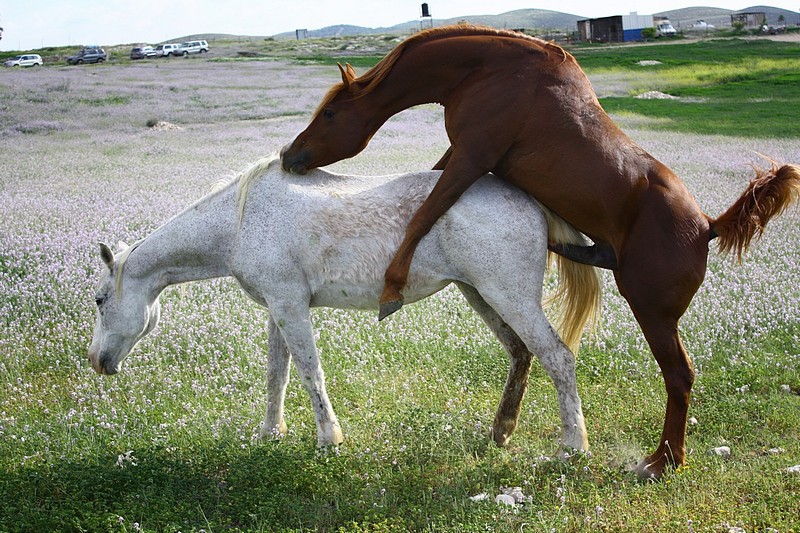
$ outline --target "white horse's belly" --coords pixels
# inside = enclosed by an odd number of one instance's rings
[[[312,289],[311,307],[328,307],[344,309],[378,310],[380,296],[383,290],[386,265],[379,261],[372,264],[373,268],[368,269],[352,270],[340,262],[341,267],[328,272],[327,279],[321,280]],[[426,237],[421,244],[412,262],[407,285],[402,291],[406,305],[425,298],[446,287],[455,277],[450,265],[445,264],[440,254],[434,252],[430,249],[431,241]],[[363,260],[361,265],[371,263]]]
[[[374,283],[367,284],[339,283],[325,284],[317,289],[313,294],[311,302],[311,307],[326,307],[344,309],[367,310],[379,310],[379,298],[383,288],[383,281],[382,277]],[[403,291],[404,299],[406,304],[413,303],[431,295],[447,286],[451,282],[447,280],[426,278],[422,280],[418,278],[410,282]]]

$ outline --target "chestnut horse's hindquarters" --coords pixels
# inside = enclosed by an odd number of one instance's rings
[[[723,253],[736,252],[739,261],[754,237],[758,238],[762,235],[767,223],[771,218],[780,214],[788,208],[790,204],[800,200],[800,167],[793,165],[784,165],[779,168],[774,164],[769,171],[760,170],[744,192],[726,212],[711,222],[712,238],[719,236],[719,251]]]

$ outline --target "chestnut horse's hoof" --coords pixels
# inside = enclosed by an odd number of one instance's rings
[[[379,313],[379,321],[380,321],[394,313],[400,309],[403,305],[403,299],[399,300],[395,300],[381,303]]]

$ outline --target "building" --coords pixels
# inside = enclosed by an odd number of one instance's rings
[[[620,15],[594,19],[581,20],[577,22],[580,39],[584,41],[597,42],[629,42],[643,39],[642,30],[654,26],[653,15],[639,15],[634,11],[627,15]]]
[[[754,29],[760,29],[766,22],[767,18],[765,12],[742,12],[738,13],[730,14],[731,20],[731,26],[736,27],[740,24],[743,29],[751,30]]]

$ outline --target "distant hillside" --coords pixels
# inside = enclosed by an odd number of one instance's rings
[[[537,9],[520,9],[496,15],[470,15],[449,19],[436,20],[433,24],[455,24],[462,20],[472,23],[491,26],[496,28],[542,30],[555,29],[572,30],[576,28],[577,21],[586,18],[581,16],[560,12]]]
[[[588,17],[573,14],[539,9],[519,9],[496,15],[466,15],[454,18],[425,20],[425,28],[432,22],[433,26],[453,24],[463,21],[500,28],[515,29],[524,29],[530,32],[542,34],[553,30],[571,32],[576,30],[578,21]],[[652,15],[668,17],[677,30],[688,30],[697,20],[703,20],[719,28],[729,28],[731,24],[730,15],[736,12],[765,12],[768,24],[774,26],[782,24],[791,25],[800,24],[800,16],[797,12],[766,6],[754,6],[739,11],[709,7],[692,7],[661,12]],[[307,37],[312,38],[343,37],[361,35],[406,35],[420,29],[420,20],[412,20],[392,26],[373,28],[342,24],[316,29],[307,29]],[[295,29],[271,36],[276,39],[295,39]],[[265,38],[264,36],[240,36],[236,38],[245,41]],[[191,37],[184,37],[170,40],[180,42]],[[607,16],[628,14],[609,12]],[[191,38],[206,38],[198,35]],[[783,22],[779,21],[780,16],[784,18]],[[652,14],[641,12],[642,15]]]
[[[673,25],[678,31],[687,29],[698,20],[703,20],[717,28],[731,28],[731,14],[742,12],[765,12],[768,25],[775,26],[783,24],[794,25],[800,23],[800,16],[797,12],[766,6],[754,6],[740,10],[732,10],[708,7],[693,7],[661,12],[654,15],[668,17]],[[784,16],[784,22],[779,21],[780,16]]]
[[[691,7],[656,13],[653,15],[660,16],[669,18],[674,28],[679,31],[688,29],[699,20],[703,20],[709,24],[713,25],[717,28],[730,28],[731,24],[730,15],[736,11],[733,10],[720,8],[706,7]]]
[[[465,21],[475,24],[481,24],[499,28],[535,30],[550,30],[554,29],[572,31],[576,28],[577,21],[586,17],[553,11],[537,9],[520,9],[496,15],[468,15],[446,19],[434,19],[425,21],[425,28],[432,22],[433,26],[441,26]],[[420,29],[420,21],[414,20],[395,25],[390,27],[370,28],[346,25],[331,26],[319,29],[308,29],[308,38],[321,38],[352,35],[389,34],[405,34]],[[295,38],[295,31],[279,33],[273,38]]]
[[[761,5],[763,6],[756,6],[741,10],[739,12],[766,12],[767,20],[768,25],[775,26],[786,24],[787,25],[800,25],[800,13],[793,11],[777,8]],[[783,21],[778,20],[783,16]]]

